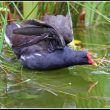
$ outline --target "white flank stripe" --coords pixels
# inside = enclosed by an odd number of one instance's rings
[[[21,56],[21,59],[24,60],[25,60],[25,56]]]
[[[36,53],[33,55],[42,56],[41,54],[37,53]]]
[[[18,24],[16,24],[18,28],[22,27]]]
[[[12,43],[11,42],[5,33],[4,37],[5,35],[5,40],[7,44],[11,47],[12,47]]]

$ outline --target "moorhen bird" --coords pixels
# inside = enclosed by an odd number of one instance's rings
[[[22,23],[19,25],[13,22],[10,22],[6,27],[6,32],[5,39],[6,41],[12,48],[17,57],[23,66],[24,67],[32,69],[41,70],[48,70],[62,68],[70,66],[79,65],[84,65],[86,64],[91,65],[96,63],[92,60],[92,59],[89,53],[85,51],[76,51],[70,48],[67,44],[72,41],[73,37],[71,30],[72,29],[70,25],[68,17],[61,15],[55,15],[57,16],[51,15],[45,15],[43,19],[43,21],[37,20],[27,20]]]

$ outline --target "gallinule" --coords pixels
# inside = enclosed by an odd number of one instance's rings
[[[70,48],[67,44],[72,41],[73,37],[72,32],[71,34],[71,29],[68,18],[66,16],[60,15],[55,16],[51,15],[45,15],[43,21],[33,20],[27,20],[19,25],[15,24],[17,23],[12,22],[6,26],[6,34],[5,38],[7,42],[12,48],[17,57],[23,66],[27,68],[41,70],[46,70],[62,68],[75,65],[83,65],[87,64],[90,65],[95,63],[92,59],[89,53],[85,51],[75,51]]]

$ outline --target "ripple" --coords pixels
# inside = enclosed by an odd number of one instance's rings
[[[90,73],[95,74],[110,74],[110,73],[103,71],[93,71]]]

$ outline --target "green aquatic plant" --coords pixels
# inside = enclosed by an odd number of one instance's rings
[[[1,32],[0,35],[0,54],[2,51],[3,45],[5,33],[5,29],[7,22],[7,15],[9,11],[9,9],[2,4],[0,4],[0,13],[1,11],[0,15],[1,21],[3,21],[1,26],[2,26]]]
[[[110,3],[106,2],[84,2],[82,5],[80,2],[76,2],[76,4],[78,4],[82,6],[83,8],[84,6],[85,12],[85,25],[88,25],[86,26],[91,25],[98,24],[103,23],[101,22],[106,23],[107,22],[110,23],[110,19],[108,14],[109,10],[109,7]],[[106,21],[104,22],[102,21]]]

